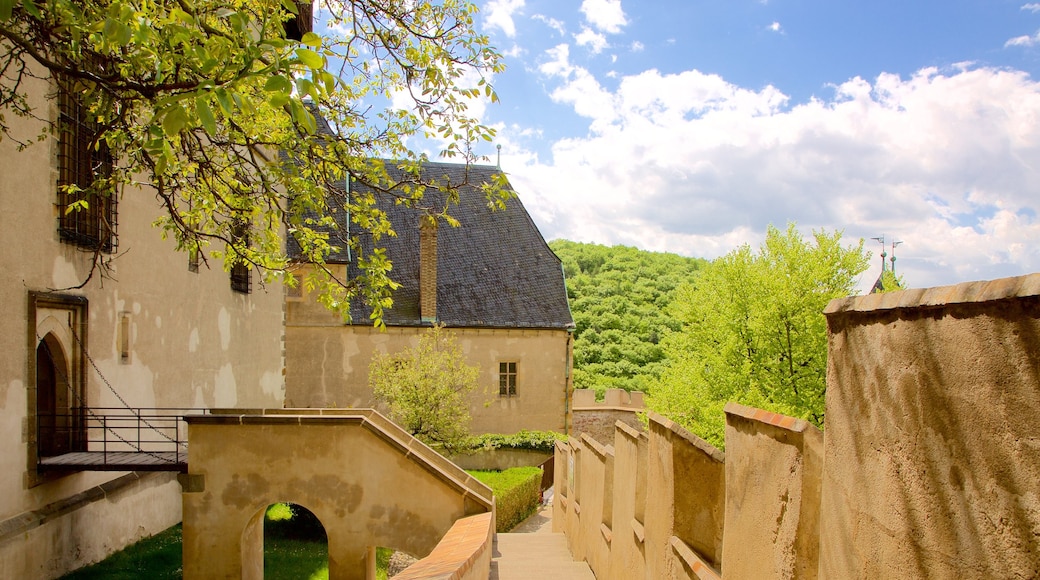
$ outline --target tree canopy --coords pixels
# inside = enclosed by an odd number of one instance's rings
[[[718,447],[723,447],[725,419],[721,408],[730,400],[802,418],[823,427],[826,380],[827,335],[824,309],[830,300],[852,294],[860,274],[866,270],[868,257],[862,243],[843,246],[841,232],[816,231],[807,241],[791,223],[786,230],[769,227],[764,244],[756,252],[746,245],[712,262],[690,283],[677,289],[673,313],[681,322],[681,330],[669,333],[661,344],[669,363],[648,396],[648,407],[673,419]]]
[[[388,406],[391,419],[422,441],[452,449],[464,446],[469,437],[469,416],[467,395],[477,387],[480,368],[466,364],[465,357],[452,334],[441,326],[435,326],[420,335],[417,346],[397,353],[377,355],[370,364],[369,381],[376,398]]]
[[[675,254],[650,252],[624,246],[611,247],[555,239],[549,245],[563,262],[570,304],[576,325],[574,343],[574,384],[576,388],[591,388],[602,394],[607,388],[646,391],[663,368],[665,354],[659,343],[666,331],[680,329],[680,321],[667,311],[675,288],[692,279],[695,272],[708,262],[701,259],[683,257]]]
[[[326,305],[346,315],[349,300],[359,296],[370,304],[377,324],[394,288],[387,257],[377,251],[359,256],[358,236],[394,235],[385,215],[375,208],[373,195],[348,196],[344,180],[352,179],[450,222],[447,206],[423,206],[422,194],[430,186],[453,192],[460,184],[419,177],[420,156],[409,149],[409,139],[440,139],[445,155],[473,162],[471,143],[491,139],[493,132],[466,111],[471,98],[496,99],[489,77],[503,68],[500,57],[474,28],[475,5],[465,1],[413,2],[406,0],[323,0],[313,10],[325,25],[294,40],[286,37],[286,20],[309,17],[310,5],[287,0],[0,0],[0,136],[23,148],[60,130],[47,108],[32,96],[41,87],[53,97],[55,86],[76,96],[97,128],[91,148],[107,147],[116,165],[87,187],[67,186],[65,193],[80,196],[73,209],[87,207],[101,196],[154,195],[162,206],[156,224],[183,250],[222,260],[225,268],[244,263],[258,270],[267,282],[279,276],[294,284],[284,238],[294,238],[306,260],[316,265],[302,282],[317,291]],[[331,250],[329,235],[347,238],[364,273],[355,279],[338,279],[325,264]],[[15,131],[11,115],[37,120],[41,133],[27,135]],[[389,179],[382,158],[409,169],[402,183]],[[500,184],[485,184],[489,204],[500,206],[505,193]],[[351,231],[336,231],[336,214],[348,212]],[[96,251],[91,277],[106,266]]]

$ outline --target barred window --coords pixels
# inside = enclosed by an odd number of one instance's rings
[[[499,396],[516,396],[517,378],[517,362],[500,362],[499,369]]]
[[[116,232],[117,215],[115,197],[108,192],[99,192],[98,181],[112,176],[113,158],[106,143],[98,140],[100,130],[96,121],[90,118],[87,108],[78,99],[68,82],[59,82],[58,93],[59,116],[58,129],[58,179],[59,235],[62,240],[91,250],[99,249],[105,252],[115,252],[117,243]],[[76,191],[65,191],[68,186],[73,186]],[[86,207],[75,205],[85,201]]]
[[[247,294],[251,292],[251,273],[249,263],[239,259],[232,268],[230,274],[231,286],[232,290]],[[241,241],[248,246],[248,225],[244,222],[237,222],[232,230],[232,236],[236,242]]]
[[[305,33],[313,31],[313,4],[309,1],[296,1],[297,14],[289,14],[289,18],[284,22],[285,38],[300,41]]]

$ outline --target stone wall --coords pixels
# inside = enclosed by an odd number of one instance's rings
[[[651,413],[646,434],[618,423],[610,446],[585,435],[557,445],[554,530],[566,532],[575,558],[587,560],[598,578],[1033,578],[1040,577],[1040,409],[1040,273],[1018,278],[836,300],[826,310],[830,331],[826,435],[805,421],[731,403],[726,408],[726,455],[666,419]]]
[[[574,389],[573,394],[572,427],[571,434],[578,435],[585,433],[602,444],[613,443],[615,423],[620,422],[639,431],[643,430],[643,425],[639,418],[639,413],[645,410],[643,392],[629,392],[622,389],[607,389],[604,401],[596,402],[594,390],[588,389]]]

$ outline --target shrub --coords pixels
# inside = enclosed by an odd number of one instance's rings
[[[496,531],[501,533],[509,531],[534,512],[539,505],[542,471],[537,467],[518,467],[500,471],[470,471],[469,473],[490,487],[494,493],[496,505]]]
[[[487,450],[505,448],[531,450],[553,454],[556,440],[567,441],[567,435],[549,431],[531,431],[523,430],[515,434],[497,434],[491,433],[478,436],[470,437],[466,446],[467,450]]]

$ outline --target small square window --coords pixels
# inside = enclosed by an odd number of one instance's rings
[[[499,367],[499,396],[517,396],[517,362],[500,362]]]

